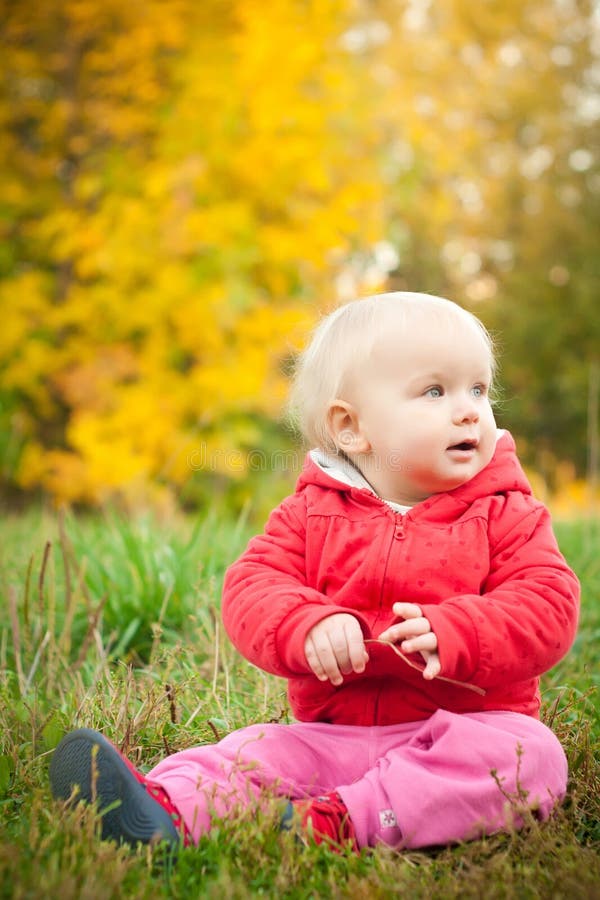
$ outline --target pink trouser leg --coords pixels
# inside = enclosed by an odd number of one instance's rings
[[[344,799],[357,832],[359,846],[373,846],[380,842],[399,847],[417,847],[462,840],[509,825],[506,813],[507,801],[496,780],[500,780],[504,793],[511,795],[517,790],[517,771],[520,790],[528,792],[528,802],[545,817],[566,788],[566,760],[555,736],[537,720],[512,713],[453,714],[440,710],[426,721],[395,726],[363,727],[308,723],[289,725],[257,725],[234,732],[217,744],[194,748],[167,757],[147,776],[165,788],[196,841],[209,829],[212,816],[225,818],[233,810],[256,804],[262,791],[292,798],[315,796],[336,788]]]
[[[338,789],[348,808],[357,833],[359,846],[373,846],[380,842],[403,848],[415,848],[466,840],[519,824],[509,798],[515,797],[516,807],[534,809],[540,818],[546,818],[566,791],[567,767],[565,755],[555,735],[538,720],[514,713],[492,712],[459,715],[440,710],[416,729],[409,741],[397,742],[386,750],[386,736],[382,735],[377,762],[361,779]]]
[[[174,754],[160,762],[146,777],[162,785],[182,816],[195,841],[208,831],[213,817],[224,818],[233,811],[256,804],[261,793],[267,791],[273,796],[296,798],[314,796],[331,789],[341,780],[354,780],[363,776],[368,764],[367,741],[361,751],[358,735],[371,729],[360,729],[316,723],[290,725],[256,725],[233,732],[217,744],[197,747]],[[342,734],[346,738],[340,745]]]

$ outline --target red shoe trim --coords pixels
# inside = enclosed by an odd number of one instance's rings
[[[352,849],[358,852],[358,847],[355,830],[346,806],[340,796],[335,791],[326,795],[302,801],[294,801],[293,805],[299,813],[303,830],[311,830],[314,841],[318,844],[325,842],[339,847],[351,841]]]

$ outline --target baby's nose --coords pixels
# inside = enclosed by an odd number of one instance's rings
[[[460,423],[476,422],[479,418],[479,413],[476,405],[472,398],[469,398],[456,405],[454,413],[454,421]]]

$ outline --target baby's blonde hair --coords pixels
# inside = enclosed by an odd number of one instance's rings
[[[342,396],[349,374],[358,370],[366,363],[378,338],[383,335],[393,313],[396,322],[400,313],[403,326],[408,329],[415,320],[433,316],[446,327],[461,324],[477,330],[489,351],[492,376],[495,368],[493,343],[489,333],[477,317],[450,300],[432,295],[409,292],[395,292],[376,295],[350,302],[336,309],[322,320],[315,330],[307,347],[299,358],[292,384],[289,405],[290,417],[309,446],[318,447],[329,452],[336,452],[336,447],[328,428],[328,410],[333,400]]]

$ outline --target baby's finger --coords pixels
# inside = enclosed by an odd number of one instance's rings
[[[434,679],[441,671],[441,664],[437,653],[423,653],[426,660],[426,665],[423,674],[423,678],[430,680]]]
[[[391,626],[379,635],[379,639],[394,642],[407,639],[430,632],[431,628],[429,621],[423,617],[415,619],[408,619],[400,623],[397,623]]]
[[[396,639],[394,635],[394,626],[389,626],[386,630],[382,632],[378,635],[377,639],[381,641],[386,641],[394,643]]]
[[[349,674],[353,669],[346,629],[345,625],[342,630],[336,632],[330,636],[330,645],[336,666],[342,675]]]
[[[427,652],[435,652],[437,649],[437,638],[435,634],[430,632],[416,636],[403,641],[400,648],[406,653]]]
[[[359,624],[356,621],[355,624],[349,623],[344,629],[346,637],[348,657],[351,668],[348,670],[357,673],[362,673],[365,669],[366,664],[369,658],[365,647],[363,634]]]
[[[392,609],[395,615],[404,619],[414,619],[422,616],[422,610],[417,604],[402,602],[393,603]]]
[[[328,638],[325,635],[319,638],[318,643],[309,637],[306,642],[305,651],[306,658],[310,668],[320,681],[325,681],[329,680],[332,684],[337,685],[341,684],[343,679],[340,671],[332,648]]]

